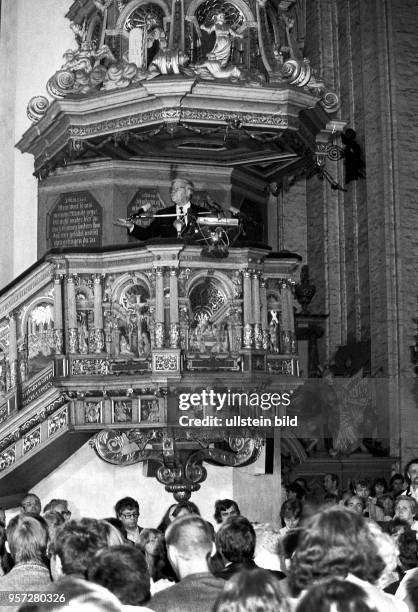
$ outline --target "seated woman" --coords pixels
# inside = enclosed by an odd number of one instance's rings
[[[216,500],[215,505],[215,509],[214,516],[215,520],[218,525],[222,525],[229,517],[234,516],[238,516],[241,514],[237,503],[230,499],[224,499],[220,500]]]
[[[312,516],[302,527],[295,552],[292,559],[289,577],[289,582],[292,594],[300,599],[314,583],[330,578],[339,578],[358,585],[362,587],[379,612],[393,612],[400,611],[407,612],[407,605],[379,589],[375,584],[385,568],[385,563],[379,554],[374,536],[368,527],[367,522],[361,515],[341,508],[328,508]]]
[[[151,595],[172,585],[176,577],[168,559],[164,536],[161,532],[156,529],[146,529],[141,532],[136,546],[141,550],[145,557],[151,580]]]
[[[192,502],[188,501],[186,502],[180,502],[169,506],[157,528],[160,532],[165,533],[169,525],[177,518],[179,518],[188,514],[196,514],[200,516],[200,511],[198,507]]]
[[[418,532],[418,521],[414,519],[418,509],[417,504],[414,498],[405,495],[401,495],[396,498],[394,510],[395,509],[394,518],[398,518],[403,520],[407,522],[412,530]]]
[[[294,529],[298,526],[302,511],[303,508],[302,503],[299,499],[295,498],[286,500],[281,506],[280,515],[282,522],[282,527],[279,532],[281,537],[285,536],[290,530]]]

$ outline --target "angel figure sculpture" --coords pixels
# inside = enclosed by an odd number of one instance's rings
[[[225,14],[221,12],[212,16],[213,24],[209,27],[202,25],[200,28],[210,34],[210,33],[215,32],[216,38],[215,44],[212,50],[207,56],[209,61],[214,61],[219,62],[220,67],[223,68],[227,65],[231,52],[233,38],[242,38],[243,36],[230,28],[225,22]]]

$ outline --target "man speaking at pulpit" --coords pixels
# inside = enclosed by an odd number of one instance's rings
[[[191,198],[193,194],[193,186],[191,182],[186,179],[177,178],[172,181],[171,186],[170,193],[174,206],[167,207],[159,210],[153,215],[153,219],[151,223],[148,227],[142,227],[136,223],[142,218],[146,217],[146,209],[142,209],[129,219],[118,219],[117,224],[127,227],[128,234],[140,240],[147,240],[151,238],[192,238],[196,231],[197,227],[197,219],[199,214],[208,214],[208,210],[191,203]]]

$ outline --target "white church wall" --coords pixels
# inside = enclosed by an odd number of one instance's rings
[[[2,87],[0,95],[0,139],[2,146],[0,153],[0,214],[2,233],[2,240],[0,244],[0,289],[37,260],[37,181],[33,175],[34,168],[32,155],[20,153],[14,146],[31,124],[26,114],[27,103],[34,95],[47,95],[45,87],[48,80],[61,65],[63,52],[68,48],[75,48],[76,43],[68,21],[64,17],[73,0],[37,0],[33,2],[26,0],[15,0],[2,3],[0,47]]]
[[[30,490],[39,496],[43,505],[53,498],[63,498],[69,500],[73,518],[87,516],[95,518],[114,516],[114,506],[117,500],[125,496],[132,496],[140,502],[140,515],[139,523],[145,527],[156,527],[168,506],[175,502],[173,496],[165,491],[164,486],[153,477],[144,477],[142,464],[121,467],[109,464],[98,458],[87,442],[59,467]],[[204,518],[213,522],[213,510],[215,499],[232,497],[232,468],[212,466],[207,466],[208,476],[200,491],[192,494],[191,501],[197,504]]]

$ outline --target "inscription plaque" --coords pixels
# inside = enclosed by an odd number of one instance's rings
[[[87,191],[82,191],[62,194],[59,200],[49,214],[47,242],[49,248],[72,247],[100,247],[102,244],[102,208],[93,196]]]

